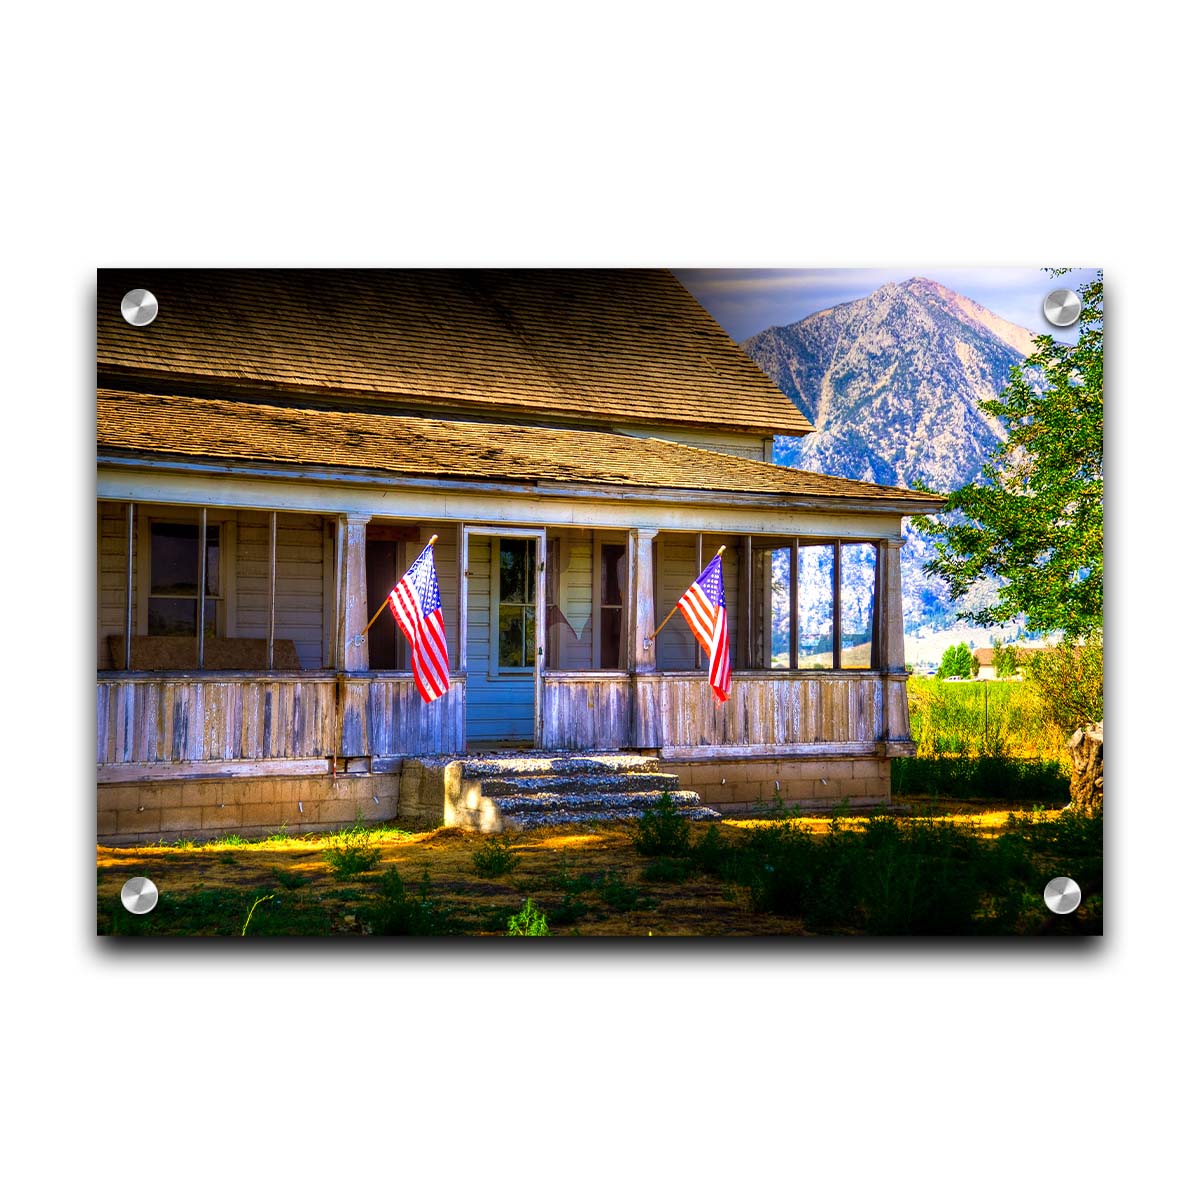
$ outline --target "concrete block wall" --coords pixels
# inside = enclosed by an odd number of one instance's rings
[[[821,811],[844,804],[852,808],[874,808],[890,802],[890,760],[877,758],[810,760],[769,758],[761,759],[673,761],[664,763],[663,768],[679,775],[681,788],[697,791],[703,804],[729,814],[750,814],[756,809],[778,803]]]
[[[326,832],[353,822],[360,812],[364,822],[391,820],[398,816],[399,774],[392,771],[385,773],[282,777],[274,776],[255,779],[191,779],[98,785],[97,840],[109,845],[123,845],[186,838],[202,842],[232,831],[248,837],[271,835],[284,826],[289,833]]]

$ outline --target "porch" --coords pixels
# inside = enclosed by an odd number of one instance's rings
[[[335,780],[343,793],[356,777],[378,816],[397,816],[398,789],[368,782],[397,772],[404,760],[499,748],[653,752],[692,787],[707,763],[757,763],[737,769],[742,781],[768,763],[844,762],[849,781],[870,776],[877,795],[890,757],[910,752],[899,587],[899,539],[878,531],[821,536],[812,526],[786,537],[778,529],[724,532],[580,525],[411,520],[386,515],[260,510],[102,500],[98,511],[97,762],[99,783],[110,788],[171,787],[204,781]],[[370,615],[433,534],[451,669],[448,695],[425,705],[413,684],[408,647],[386,611],[363,637]],[[652,633],[721,544],[734,673],[729,701],[715,704],[698,644],[679,616]],[[734,802],[729,771],[719,780],[724,801]]]

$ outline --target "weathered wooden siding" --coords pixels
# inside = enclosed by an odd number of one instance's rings
[[[554,620],[548,631],[549,667],[566,671],[583,671],[593,668],[593,576],[594,532],[586,529],[549,530],[549,538],[558,540],[556,593],[548,596],[548,611],[551,604],[556,605],[565,620]]]
[[[454,674],[448,694],[428,706],[422,701],[410,676],[386,675],[337,680],[332,674],[265,674],[252,676],[142,676],[99,680],[97,690],[97,760],[98,764],[223,762],[319,758],[337,755],[395,757],[459,752],[464,749],[464,676]],[[337,743],[337,705],[342,705],[341,744]]]
[[[343,679],[340,684],[343,704],[341,754],[350,757],[363,756],[398,757],[462,752],[465,748],[464,699],[465,677],[452,674],[449,692],[432,703],[424,703],[410,675],[389,675],[366,678]]]
[[[581,674],[566,676],[548,674],[544,677],[542,745],[547,749],[592,750],[621,748],[632,744],[632,686],[628,674],[597,673]]]
[[[127,552],[126,529],[126,505],[114,502],[102,502],[98,505],[97,584],[98,619],[97,624],[97,667],[102,670],[123,667],[123,663],[112,663],[107,640],[109,635],[124,635],[126,618]],[[137,541],[135,528],[135,554],[134,573],[136,581],[137,563]]]
[[[766,452],[766,442],[772,440],[759,435],[740,435],[726,431],[712,433],[672,428],[647,430],[630,427],[622,427],[617,430],[635,436],[649,436],[689,446],[698,447],[763,462]]]
[[[534,701],[532,672],[524,675],[491,673],[492,625],[491,589],[492,537],[477,534],[469,539],[468,622],[466,721],[467,739],[473,742],[532,741],[534,734]]]
[[[333,755],[335,734],[334,677],[295,674],[198,676],[155,676],[99,680],[97,687],[97,760],[99,764],[218,761],[305,758]]]
[[[662,621],[697,577],[695,535],[662,533],[657,537],[656,604],[657,623]],[[739,553],[736,537],[706,535],[703,542],[702,565],[710,561],[722,544],[728,546],[722,560],[731,653],[735,653],[734,664],[738,665],[736,654],[740,621],[740,586]],[[691,670],[696,666],[696,639],[680,613],[676,613],[655,640],[656,666],[661,671]]]
[[[320,669],[324,664],[324,520],[318,515],[279,513],[277,520],[276,559],[276,638],[294,640],[301,665],[306,669]],[[227,630],[228,637],[266,637],[268,620],[269,515],[261,511],[239,511],[233,515],[237,524],[237,551],[233,586],[237,595],[236,628]]]
[[[730,698],[725,704],[717,705],[704,675],[638,675],[635,714],[636,744],[643,747],[762,746],[844,743],[873,743],[885,736],[884,680],[878,675],[781,676],[777,671],[734,674]]]

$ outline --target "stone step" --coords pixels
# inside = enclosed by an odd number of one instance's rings
[[[631,820],[641,817],[661,800],[662,792],[622,793],[600,792],[574,793],[536,793],[501,797],[485,800],[485,808],[490,808],[492,817],[504,831],[554,824],[602,820]],[[690,820],[720,819],[718,811],[702,806],[697,792],[676,790],[670,794],[678,812]]]
[[[652,773],[658,770],[659,762],[658,758],[623,754],[585,754],[541,752],[524,754],[497,752],[450,760],[461,763],[463,780],[480,780],[495,777],[529,776],[534,775]]]
[[[581,792],[611,794],[653,792],[660,797],[663,792],[674,792],[679,785],[678,775],[657,772],[638,771],[617,773],[581,772],[566,774],[530,774],[497,778],[488,777],[480,782],[483,793],[489,797],[521,796],[533,793],[544,794],[573,794]]]
[[[580,791],[575,793],[549,792],[537,792],[494,797],[488,794],[488,798],[498,811],[504,814],[543,810],[577,808],[581,810],[600,811],[615,807],[637,809],[640,813],[648,810],[661,801],[662,792],[602,792]],[[676,790],[668,794],[677,807],[700,807],[700,796],[692,791]]]
[[[510,831],[552,825],[573,824],[604,820],[634,820],[644,815],[645,807],[629,807],[616,805],[596,810],[576,808],[553,809],[541,811],[505,814],[502,819],[502,829]],[[720,819],[720,814],[715,810],[698,806],[680,807],[679,811],[690,820],[698,821]]]

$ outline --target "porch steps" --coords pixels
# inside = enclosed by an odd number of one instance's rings
[[[718,819],[719,813],[702,805],[697,792],[680,789],[678,776],[659,770],[659,759],[640,755],[547,753],[516,754],[499,752],[454,760],[451,776],[458,774],[458,787],[447,787],[446,823],[491,832],[531,828],[544,825],[638,818],[655,805],[666,791],[682,814],[693,820]]]

